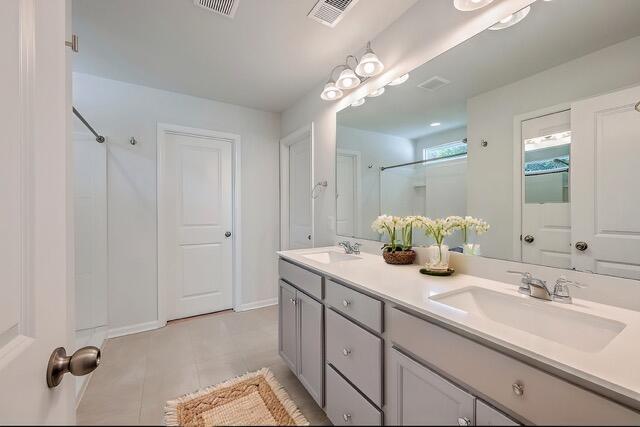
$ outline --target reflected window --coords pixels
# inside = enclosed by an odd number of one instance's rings
[[[466,156],[467,152],[467,145],[466,140],[455,141],[431,147],[424,148],[423,153],[423,160],[440,160],[442,161],[451,160],[450,157],[456,156],[462,157]]]

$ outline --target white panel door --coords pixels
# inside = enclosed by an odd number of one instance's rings
[[[572,268],[571,251],[571,202],[565,201],[564,194],[567,190],[563,181],[566,172],[552,173],[526,176],[521,174],[523,180],[521,245],[523,262],[561,268]],[[523,121],[521,125],[522,133],[522,149],[525,150],[525,141],[568,131],[571,127],[571,118],[569,110],[563,111]],[[525,152],[524,160],[537,160],[552,159],[562,153],[569,153],[569,149],[564,145]],[[573,151],[570,151],[571,164],[573,167]]]
[[[48,389],[46,379],[47,363],[53,350],[63,346],[71,352],[73,345],[73,236],[71,151],[68,131],[71,118],[70,95],[70,69],[63,41],[68,38],[66,31],[66,2],[62,0],[39,1],[19,0],[3,0],[0,7],[0,127],[2,134],[0,141],[0,387],[0,425],[75,424],[74,380],[68,374],[56,388]]]
[[[571,216],[569,203],[525,203],[523,207],[523,214],[522,233],[523,239],[527,236],[531,236],[534,240],[530,242],[522,240],[522,262],[561,268],[572,268],[571,253]]]
[[[634,107],[640,100],[640,86],[578,102],[572,105],[573,144],[572,155],[572,189],[573,258],[576,269],[631,278],[640,279],[640,192],[637,187],[640,182],[640,114]],[[585,242],[589,246],[583,252],[575,248],[577,242]]]
[[[308,248],[312,246],[312,233],[311,192],[312,188],[311,183],[311,141],[306,134],[301,140],[289,146],[289,249],[295,249]]]
[[[357,203],[356,199],[357,195],[357,175],[357,156],[351,154],[338,152],[337,157],[336,169],[337,177],[337,190],[336,194],[337,212],[337,227],[336,229],[337,235],[355,237],[357,228],[356,214],[357,216]]]
[[[162,189],[166,203],[161,207],[166,218],[164,235],[167,239],[166,270],[169,274],[167,301],[167,316],[168,320],[228,309],[232,307],[233,238],[232,234],[232,143],[227,140],[180,134],[167,133],[165,138]]]
[[[107,325],[107,219],[106,144],[99,144],[92,135],[75,134],[73,139],[74,143],[74,184],[75,244],[76,330],[80,331]]]

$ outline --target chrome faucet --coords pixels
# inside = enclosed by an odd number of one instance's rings
[[[556,280],[553,290],[550,290],[546,281],[534,277],[528,272],[524,272],[509,270],[508,273],[519,274],[522,276],[519,292],[529,296],[547,301],[554,301],[567,304],[573,303],[569,291],[568,286],[574,286],[580,288],[586,287],[586,285],[571,281],[562,276]]]
[[[560,276],[556,281],[553,292],[553,300],[557,302],[568,304],[572,304],[572,298],[569,291],[569,286],[573,286],[579,288],[583,288],[587,287],[586,285],[581,283],[568,280],[565,276]]]
[[[358,255],[360,254],[360,250],[361,244],[357,242],[356,242],[352,244],[351,242],[347,241],[341,241],[343,242],[338,242],[338,246],[340,246],[344,248],[346,254],[354,254]]]

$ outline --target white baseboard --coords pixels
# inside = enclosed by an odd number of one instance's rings
[[[239,312],[251,310],[271,306],[276,305],[278,302],[277,296],[276,298],[272,298],[253,302],[239,305],[235,310]]]
[[[109,329],[108,334],[108,338],[114,338],[127,335],[148,331],[160,328],[166,325],[163,322],[154,319],[154,321],[146,322],[127,326]]]

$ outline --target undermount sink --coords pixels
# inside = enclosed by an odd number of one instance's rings
[[[625,324],[617,321],[593,315],[575,311],[547,302],[535,300],[517,295],[510,295],[478,287],[468,287],[462,289],[429,297],[432,300],[471,314],[478,315],[499,323],[558,343],[580,351],[594,353],[598,352],[604,348],[625,328]]]
[[[343,261],[350,261],[354,260],[361,259],[361,257],[355,255],[334,251],[322,251],[324,252],[319,252],[303,254],[302,256],[313,261],[318,262],[324,264],[330,264]]]

